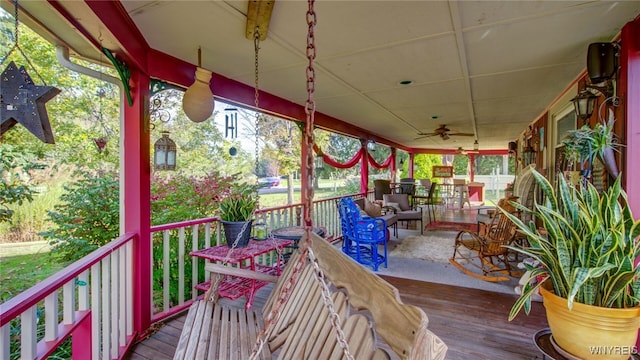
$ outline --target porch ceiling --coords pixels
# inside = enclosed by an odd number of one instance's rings
[[[504,149],[508,142],[516,138],[585,68],[588,43],[613,40],[624,24],[640,14],[640,1],[346,1],[317,1],[316,6],[318,24],[316,28],[317,56],[316,63],[317,85],[316,98],[318,111],[365,129],[378,136],[409,147],[442,149],[471,148],[476,137],[482,149]],[[197,63],[197,47],[202,46],[202,67],[232,79],[252,86],[254,78],[253,42],[244,38],[247,1],[127,1],[120,2],[150,47],[190,63]],[[298,104],[305,102],[306,2],[276,0],[267,39],[260,44],[260,87],[265,91]],[[24,1],[19,3],[33,20],[22,20],[55,42],[66,44],[81,56],[98,58],[100,54],[55,11],[51,4],[63,6],[77,19],[96,18],[83,1]],[[440,124],[445,124],[454,132],[476,133],[471,137],[452,137],[445,141],[437,136],[416,140],[418,132],[432,132]],[[11,1],[0,1],[4,9],[13,13]],[[103,33],[109,47],[108,30],[98,29]],[[404,86],[398,83],[409,79],[413,84]]]

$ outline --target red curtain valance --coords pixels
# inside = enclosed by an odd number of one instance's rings
[[[324,154],[314,143],[314,152],[319,155],[322,155],[323,161],[330,166],[343,169],[354,167],[362,157],[364,149],[362,148],[348,161],[345,163],[340,163],[330,157],[326,154]]]
[[[375,160],[371,155],[367,153],[368,159],[369,164],[374,167],[378,169],[381,169],[389,167],[391,165],[393,157],[393,153],[389,155],[389,156],[382,164],[378,164]]]

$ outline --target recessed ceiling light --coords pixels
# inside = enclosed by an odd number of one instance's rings
[[[413,81],[409,80],[403,80],[398,83],[401,85],[409,85],[413,83]]]

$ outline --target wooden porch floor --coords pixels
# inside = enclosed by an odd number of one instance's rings
[[[497,360],[542,359],[542,355],[537,351],[532,339],[535,332],[547,326],[543,305],[534,302],[529,316],[521,315],[511,322],[507,321],[508,313],[516,297],[512,295],[496,293],[483,290],[464,288],[446,285],[382,276],[398,289],[404,303],[415,305],[423,309],[429,318],[429,329],[439,336],[449,347],[447,359],[493,359]],[[148,359],[160,360],[165,359],[172,359],[186,317],[186,313],[160,325],[154,334],[134,346],[128,358],[133,360]],[[257,295],[253,306],[262,306],[271,287],[264,287]],[[238,301],[237,306],[243,306],[244,301]]]
[[[398,289],[403,302],[422,308],[429,318],[429,329],[441,338],[448,346],[447,359],[493,359],[497,360],[542,359],[542,355],[533,344],[533,336],[538,330],[548,327],[542,303],[533,303],[530,315],[521,314],[511,322],[507,321],[509,311],[517,296],[515,295],[395,277],[381,276]],[[186,316],[186,312],[159,325],[157,331],[152,335],[134,346],[128,358],[133,360],[146,359],[172,359]],[[439,213],[436,220],[443,221],[474,222],[477,208],[462,211],[455,209],[448,209]],[[262,307],[272,287],[268,286],[257,292],[253,308]],[[227,302],[235,306],[244,307],[242,298],[235,302]],[[405,234],[400,234],[403,239]]]

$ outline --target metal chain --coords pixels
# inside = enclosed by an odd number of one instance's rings
[[[255,219],[256,215],[256,211],[260,206],[258,187],[259,183],[258,178],[259,154],[259,121],[260,117],[259,108],[259,43],[260,35],[257,26],[254,33],[255,84],[254,89],[255,119],[255,164],[256,186],[255,194],[256,198],[256,205],[249,219]],[[218,273],[213,284],[210,287],[205,296],[206,299],[216,302],[218,298],[218,294],[217,289],[222,280],[222,275]],[[249,224],[248,220],[243,225],[242,229],[237,236],[228,252],[226,257],[229,258],[236,248],[239,241],[247,229]],[[278,252],[278,256],[280,256],[279,251]]]
[[[313,227],[313,201],[314,193],[313,182],[315,169],[313,152],[313,148],[315,141],[314,133],[315,103],[314,96],[316,76],[314,65],[314,61],[316,57],[315,36],[315,27],[317,23],[316,15],[314,7],[315,0],[308,0],[308,10],[306,16],[308,28],[306,53],[308,61],[308,65],[306,71],[307,99],[305,105],[306,120],[305,127],[305,137],[307,152],[306,166],[307,172],[307,196],[304,208],[304,219],[307,238],[307,242],[311,242]],[[350,352],[346,337],[342,329],[339,316],[335,310],[328,285],[325,280],[325,277],[311,248],[307,245],[309,258],[315,269],[314,273],[322,288],[322,295],[324,304],[330,313],[332,326],[336,331],[338,341],[343,350],[344,356],[350,360],[354,358]]]
[[[314,29],[317,22],[314,7],[315,0],[308,0],[308,10],[306,14],[306,18],[308,27],[306,55],[308,60],[308,65],[306,71],[306,77],[307,99],[305,105],[306,120],[305,127],[305,142],[307,150],[306,166],[307,174],[307,188],[306,186],[307,195],[304,208],[304,213],[303,218],[307,233],[307,238],[309,239],[312,231],[313,203],[314,191],[313,184],[313,180],[315,168],[313,158],[314,130],[315,104],[314,96],[316,75],[315,73],[314,62],[316,56],[315,39],[315,34]]]
[[[263,329],[258,333],[255,346],[249,358],[251,360],[258,359],[258,355],[262,350],[266,342],[267,335],[269,331],[277,322],[280,316],[282,308],[289,298],[292,290],[295,285],[296,284],[307,258],[307,246],[301,252],[294,265],[291,275],[279,290],[278,297],[275,304],[267,315],[263,318],[264,325]]]
[[[31,68],[36,74],[45,87],[47,86],[46,81],[42,77],[33,64],[27,56],[19,45],[19,30],[18,7],[18,0],[13,0],[14,8],[14,33],[15,35],[14,44],[10,51],[4,56],[0,62],[0,65],[3,65],[16,48],[26,61]]]
[[[322,298],[325,307],[329,310],[332,327],[336,330],[337,335],[337,339],[343,351],[345,358],[349,360],[353,360],[354,358],[350,352],[348,343],[342,327],[339,314],[336,312],[330,290],[325,278],[324,272],[322,270],[319,266],[317,259],[312,249],[308,248],[308,256],[314,268],[314,274],[317,280],[321,284]]]
[[[259,159],[259,122],[260,118],[259,101],[259,47],[260,37],[259,28],[257,25],[254,32],[254,67],[255,71],[254,94],[255,116],[255,164],[256,184],[259,185],[258,177]],[[259,208],[259,196],[257,196],[257,201],[256,208]],[[258,187],[256,187],[256,195],[258,195]]]

